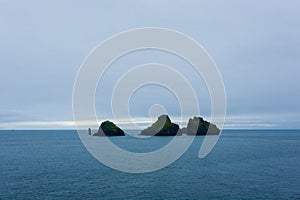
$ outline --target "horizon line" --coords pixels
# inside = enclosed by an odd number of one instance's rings
[[[291,131],[300,131],[300,128],[223,128],[225,129],[221,129],[221,131],[237,131],[241,130],[252,131],[275,131]],[[71,129],[55,128],[49,129],[51,128],[35,128],[29,129],[25,128],[22,128],[18,129],[0,129],[0,131],[86,131],[86,129]],[[125,131],[137,131],[142,130],[144,129],[122,129]],[[96,129],[91,129],[94,130],[98,130]]]
[[[73,120],[45,121],[35,121],[31,120],[25,121],[12,121],[0,122],[0,130],[66,130],[85,130],[89,128],[98,129],[100,125],[103,121],[109,120],[115,123],[116,125],[125,130],[142,130],[146,128],[156,121],[158,119],[155,117],[137,117],[132,119],[123,118],[113,119],[109,118],[103,119],[97,119],[93,121],[89,120],[81,121],[77,122]],[[300,121],[296,120],[287,120],[286,117],[275,115],[278,117],[276,118],[264,116],[257,115],[259,116],[243,116],[227,115],[224,124],[218,123],[216,120],[212,121],[210,117],[204,116],[200,116],[209,122],[217,125],[219,129],[226,130],[300,130],[299,123]],[[186,117],[170,116],[172,122],[177,123],[181,127],[186,127],[188,122],[191,117]],[[280,118],[284,117],[284,120],[277,119]]]

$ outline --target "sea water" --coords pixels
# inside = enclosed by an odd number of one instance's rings
[[[104,165],[94,158],[84,147],[75,130],[50,130],[44,131],[18,130],[14,131],[0,131],[0,199],[133,199],[300,199],[300,131],[292,130],[225,130],[211,153],[203,159],[198,158],[199,149],[203,140],[201,136],[197,137],[186,153],[179,159],[167,167],[155,172],[140,174],[132,174],[116,171]],[[112,142],[125,149],[137,152],[145,152],[152,151],[168,143],[173,137],[153,137],[146,139],[142,139],[129,136],[123,137],[111,137]],[[126,131],[135,135],[138,131]]]

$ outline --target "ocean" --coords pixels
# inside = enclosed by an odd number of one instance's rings
[[[138,174],[133,174],[117,171],[104,165],[94,158],[85,148],[75,130],[24,130],[6,131],[2,130],[0,134],[0,199],[300,199],[300,131],[294,130],[225,130],[211,153],[203,159],[198,158],[199,149],[204,137],[198,136],[185,154],[172,164],[160,170],[154,172]],[[115,144],[131,150],[146,152],[160,147],[169,142],[172,137],[155,137],[145,140],[138,139],[130,136],[110,138]]]

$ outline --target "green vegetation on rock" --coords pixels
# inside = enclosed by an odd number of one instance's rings
[[[140,135],[154,136],[175,136],[177,133],[179,129],[179,126],[176,124],[172,123],[168,115],[162,115],[158,117],[158,120],[149,127],[141,132]]]
[[[220,129],[215,125],[209,122],[204,120],[203,118],[199,117],[194,117],[193,119],[189,119],[189,121],[186,130],[185,128],[185,133],[188,135],[218,135],[220,131]]]
[[[189,120],[187,126],[179,130],[179,126],[171,121],[168,115],[165,114],[158,117],[157,121],[156,121],[149,127],[142,131],[141,131],[140,135],[153,136],[173,136],[185,134],[190,135],[217,135],[220,133],[220,129],[215,125],[207,121],[200,117],[195,117]],[[92,136],[125,136],[125,132],[113,123],[114,122],[107,121],[101,122],[101,124],[97,132]],[[89,128],[88,133],[91,134],[91,130]]]
[[[112,122],[108,121],[103,121],[105,122],[102,122],[99,128],[97,133],[94,134],[94,136],[125,136],[124,131],[117,126]]]

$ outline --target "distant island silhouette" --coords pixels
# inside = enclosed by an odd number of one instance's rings
[[[142,131],[141,131],[140,135],[153,136],[175,136],[178,132],[181,136],[179,125],[172,123],[169,117],[169,116],[164,114],[164,115],[159,116],[156,122],[154,122],[151,126],[146,129]]]
[[[183,134],[189,135],[193,136],[198,135],[202,136],[207,135],[217,135],[220,133],[220,129],[216,125],[204,120],[202,117],[198,117],[190,118],[186,127],[180,129],[179,125],[172,122],[169,116],[165,114],[159,116],[157,120],[149,127],[141,131],[139,135],[148,136],[179,136]],[[97,132],[93,134],[93,136],[126,136],[123,130],[112,122],[107,120],[107,121],[102,122]],[[90,127],[88,130],[88,134],[92,136]]]
[[[94,136],[125,136],[125,135],[124,131],[112,122],[108,121],[103,121],[105,122],[102,122],[98,130],[95,134],[92,135]]]

